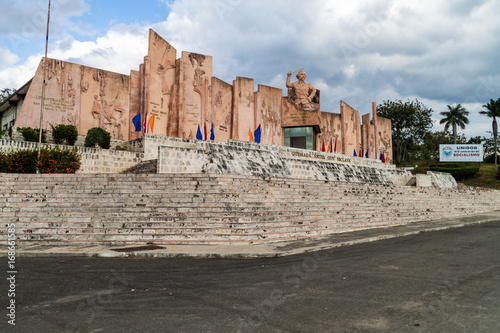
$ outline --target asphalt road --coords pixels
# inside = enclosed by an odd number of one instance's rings
[[[434,232],[334,249],[327,251],[281,258],[236,260],[232,259],[138,259],[84,258],[19,258],[17,263],[16,288],[16,326],[7,324],[9,282],[3,279],[0,292],[4,314],[0,328],[2,332],[307,332],[500,332],[500,222],[491,222],[474,226]]]

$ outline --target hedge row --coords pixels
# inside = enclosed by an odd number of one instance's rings
[[[479,172],[479,164],[463,163],[447,163],[445,164],[438,164],[430,165],[429,170],[432,171],[443,172],[450,173],[455,179],[459,181],[469,179],[475,176],[476,173]]]
[[[75,173],[80,167],[81,157],[76,150],[62,150],[57,147],[43,147],[40,152],[40,162],[38,163],[38,150],[27,150],[8,152],[9,153],[0,152],[0,173],[36,173],[37,165],[40,173]]]

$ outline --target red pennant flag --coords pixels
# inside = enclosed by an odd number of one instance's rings
[[[382,163],[385,163],[385,153],[382,153],[382,158],[381,159]]]
[[[322,141],[322,146],[321,151],[324,152],[326,151],[324,139],[324,137]]]
[[[336,136],[334,148],[334,152],[337,153],[337,138]]]

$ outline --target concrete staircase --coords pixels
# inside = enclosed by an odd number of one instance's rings
[[[215,174],[106,174],[38,175],[0,174],[0,240],[6,240],[8,224],[15,224],[17,237],[21,242],[111,244],[135,243],[176,244],[245,244],[313,237],[327,234],[402,224],[425,220],[493,211],[500,203],[500,193],[494,190],[446,189],[310,180]]]

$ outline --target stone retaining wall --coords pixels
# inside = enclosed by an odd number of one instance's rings
[[[500,204],[500,192],[495,190],[466,188],[454,189],[431,187],[416,187],[331,181],[219,174],[166,174],[132,175],[118,174],[34,175],[0,174],[0,241],[6,241],[8,224],[14,224],[18,241],[34,244],[57,243],[122,244],[126,243],[189,244],[247,244],[316,237],[329,234],[412,223],[412,222],[482,213],[495,210]]]
[[[73,146],[57,145],[62,149],[76,149],[81,155],[81,167],[76,173],[117,173],[129,168],[141,162],[144,158],[144,154],[139,152],[134,152],[81,147],[77,146],[73,147]],[[33,150],[38,149],[38,143],[32,142],[5,140],[0,140],[0,151]],[[56,145],[50,144],[41,144],[45,146],[56,147]]]

